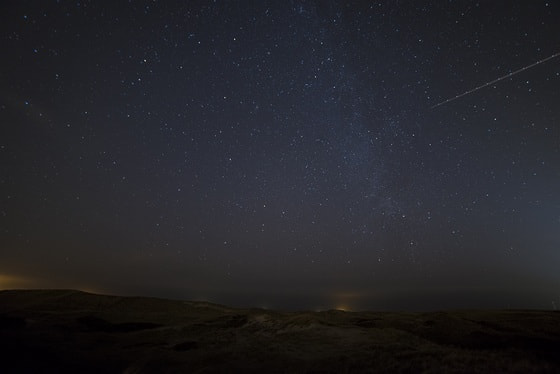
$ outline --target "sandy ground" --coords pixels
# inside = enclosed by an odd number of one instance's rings
[[[104,296],[69,290],[19,290],[0,292],[0,371],[4,373],[38,372],[171,373],[257,372],[284,373],[442,372],[449,373],[504,372],[541,372],[560,373],[560,312],[511,310],[468,310],[421,313],[324,311],[320,312],[279,312],[257,309],[236,309],[208,303],[133,297]]]

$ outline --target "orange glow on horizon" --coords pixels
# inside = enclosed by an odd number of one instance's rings
[[[350,291],[342,292],[334,292],[329,296],[333,301],[332,305],[335,305],[334,309],[340,311],[349,312],[354,311],[359,309],[360,301],[363,300],[366,295],[361,292]]]
[[[78,285],[70,285],[66,283],[56,282],[29,277],[16,275],[6,274],[0,274],[0,290],[23,289],[72,289],[95,294],[109,294],[111,293],[97,287]]]
[[[26,277],[17,276],[5,274],[0,274],[0,290],[13,289],[28,288],[32,288],[35,282],[31,279]]]
[[[350,307],[346,305],[339,305],[335,307],[335,310],[346,312],[347,312],[351,311]]]

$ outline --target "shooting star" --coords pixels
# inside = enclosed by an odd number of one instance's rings
[[[535,66],[543,63],[556,57],[560,56],[560,52],[559,52],[540,60],[534,63],[519,69],[508,74],[498,78],[479,86],[453,97],[439,103],[431,107],[431,109],[444,105],[455,100],[472,93],[502,80],[520,73],[531,68]]]

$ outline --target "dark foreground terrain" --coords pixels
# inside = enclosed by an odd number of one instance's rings
[[[560,313],[548,311],[459,311],[416,313],[326,311],[285,313],[255,309],[235,309],[207,303],[133,297],[106,296],[68,290],[20,290],[0,292],[0,373],[23,372],[122,372],[126,373],[167,372],[195,373],[228,372],[344,373],[349,372],[560,372]]]

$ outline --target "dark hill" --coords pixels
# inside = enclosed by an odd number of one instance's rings
[[[519,310],[471,310],[422,313],[325,311],[321,312],[278,312],[256,309],[237,309],[204,302],[194,302],[138,297],[106,296],[71,290],[19,290],[0,292],[0,371],[4,373],[37,372],[120,372],[132,373],[155,372],[288,372],[315,373],[366,372],[560,372],[560,313],[551,311]]]

